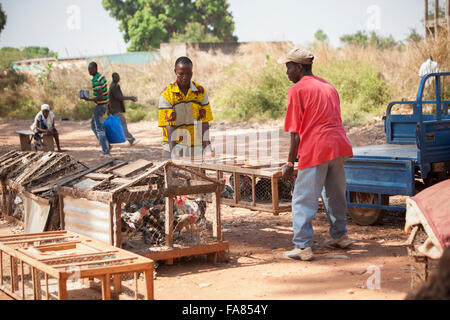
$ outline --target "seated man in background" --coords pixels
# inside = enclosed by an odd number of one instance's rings
[[[158,126],[162,128],[163,134],[163,158],[170,159],[182,156],[189,156],[198,155],[202,156],[206,149],[211,146],[209,135],[209,123],[213,118],[208,96],[205,89],[200,85],[192,80],[193,72],[193,62],[187,57],[180,57],[175,64],[175,73],[177,80],[173,83],[168,85],[161,95],[158,110]]]
[[[62,150],[60,147],[59,136],[55,126],[54,120],[55,116],[53,112],[50,111],[50,106],[47,104],[43,104],[41,107],[41,111],[37,114],[33,123],[31,127],[30,127],[34,134],[35,145],[39,148],[42,148],[42,135],[52,135],[57,146],[58,152],[61,152]]]

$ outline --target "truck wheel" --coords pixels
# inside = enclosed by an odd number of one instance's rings
[[[348,211],[349,215],[354,222],[359,225],[364,226],[374,225],[380,222],[384,216],[386,212],[386,210],[370,208],[348,207]],[[350,196],[352,202],[364,204],[378,204],[378,194],[366,193],[355,192],[351,192]],[[389,205],[389,197],[385,195],[382,195],[382,205]]]

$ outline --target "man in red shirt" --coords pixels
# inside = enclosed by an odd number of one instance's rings
[[[352,242],[347,235],[347,219],[346,186],[344,163],[349,157],[353,157],[352,147],[348,139],[342,122],[340,110],[340,100],[337,90],[328,82],[313,75],[312,68],[314,57],[309,51],[299,48],[295,48],[277,62],[281,64],[286,64],[288,77],[294,84],[288,92],[288,105],[284,130],[291,133],[291,142],[288,163],[283,166],[283,178],[289,180],[292,176],[297,155],[299,159],[298,174],[295,184],[292,201],[293,225],[294,234],[293,241],[295,249],[286,253],[287,257],[308,261],[313,259],[312,247],[313,243],[313,232],[312,221],[318,209],[318,199],[321,194],[330,224],[331,239],[327,240],[327,244],[345,248],[349,247]]]

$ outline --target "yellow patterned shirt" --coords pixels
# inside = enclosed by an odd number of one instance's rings
[[[178,144],[191,147],[196,146],[201,146],[203,142],[201,128],[203,123],[212,121],[213,117],[208,97],[206,91],[202,86],[195,82],[191,81],[191,85],[187,95],[183,94],[176,83],[169,84],[161,95],[158,110],[158,126],[162,128],[163,134],[163,146],[164,150],[168,151],[168,139],[166,126],[170,125],[176,127],[175,132]]]

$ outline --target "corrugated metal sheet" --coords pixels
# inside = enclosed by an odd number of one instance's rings
[[[107,204],[81,199],[75,199],[68,197],[64,197],[64,206],[65,228],[66,230],[81,234],[104,242],[110,244],[112,243],[111,235],[110,216],[110,206]]]

